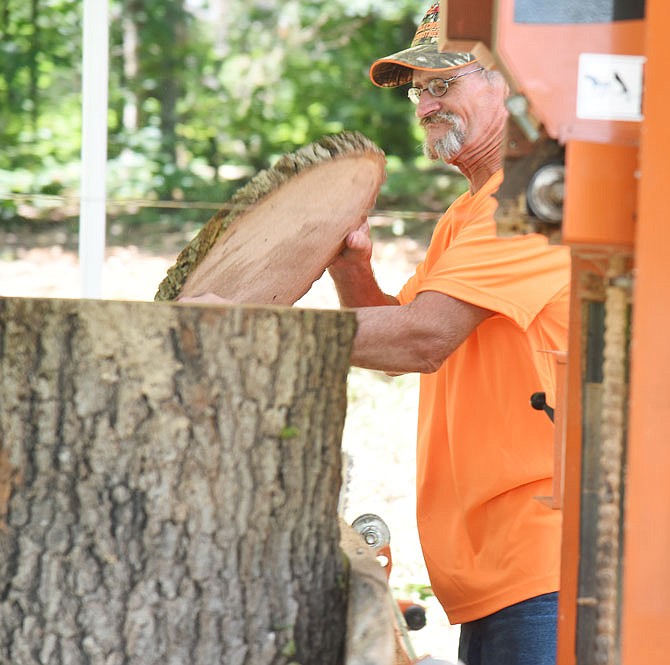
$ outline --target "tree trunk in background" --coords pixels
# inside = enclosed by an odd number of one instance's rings
[[[189,665],[340,664],[346,608],[344,566],[336,514],[340,480],[340,445],[346,405],[346,376],[355,320],[348,312],[241,307],[221,308],[148,303],[7,299],[0,302],[0,663],[64,665]]]
[[[160,106],[161,158],[164,166],[177,166],[183,168],[188,165],[178,163],[177,146],[177,131],[178,113],[177,104],[183,93],[181,82],[187,52],[185,48],[186,16],[182,0],[169,0],[163,4],[162,30],[165,38],[162,43],[161,64],[156,93]],[[162,188],[164,197],[173,198],[174,193],[173,188],[178,183],[173,183]]]
[[[32,26],[32,34],[30,40],[30,47],[28,55],[29,81],[29,93],[31,102],[30,113],[32,131],[36,133],[38,129],[39,111],[39,70],[40,42],[40,23],[38,19],[40,12],[39,0],[31,0],[30,7],[30,18]]]
[[[122,121],[123,129],[127,132],[136,132],[139,126],[140,99],[137,93],[139,65],[139,56],[138,52],[139,42],[139,32],[135,17],[136,12],[135,3],[128,3],[123,9],[123,13],[120,18],[122,37],[122,79],[125,89],[123,100]]]

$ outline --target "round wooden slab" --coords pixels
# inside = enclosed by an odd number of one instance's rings
[[[283,158],[271,169],[254,178],[231,200],[228,214],[220,210],[185,249],[159,288],[157,299],[173,299],[180,295],[191,296],[213,293],[238,303],[291,305],[304,295],[321,275],[342,247],[344,238],[364,220],[375,201],[385,176],[385,159],[382,151],[359,133],[346,132],[320,141]]]

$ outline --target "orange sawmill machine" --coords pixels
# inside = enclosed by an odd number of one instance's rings
[[[669,659],[664,637],[670,630],[670,405],[665,383],[670,377],[670,347],[664,335],[670,320],[670,217],[665,204],[670,148],[670,124],[666,118],[670,91],[663,67],[670,63],[670,3],[663,0],[442,0],[441,40],[469,40],[486,48],[510,84],[509,118],[505,143],[505,181],[499,193],[498,227],[500,233],[541,232],[571,248],[573,269],[569,348],[537,351],[555,353],[560,386],[554,413],[556,426],[554,494],[543,499],[548,508],[563,512],[562,576],[559,609],[558,665],[665,665]]]

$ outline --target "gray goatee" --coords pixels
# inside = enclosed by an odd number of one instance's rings
[[[440,112],[422,119],[421,124],[424,127],[432,124],[443,123],[450,125],[449,131],[443,136],[435,140],[431,145],[427,140],[423,147],[424,156],[432,160],[441,160],[448,163],[456,157],[462,149],[465,141],[465,135],[460,117],[452,112]]]

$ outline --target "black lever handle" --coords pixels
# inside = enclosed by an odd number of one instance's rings
[[[553,423],[554,421],[554,408],[547,405],[546,400],[546,394],[543,392],[536,392],[531,395],[530,399],[530,403],[533,409],[538,410],[544,411],[548,416]]]

